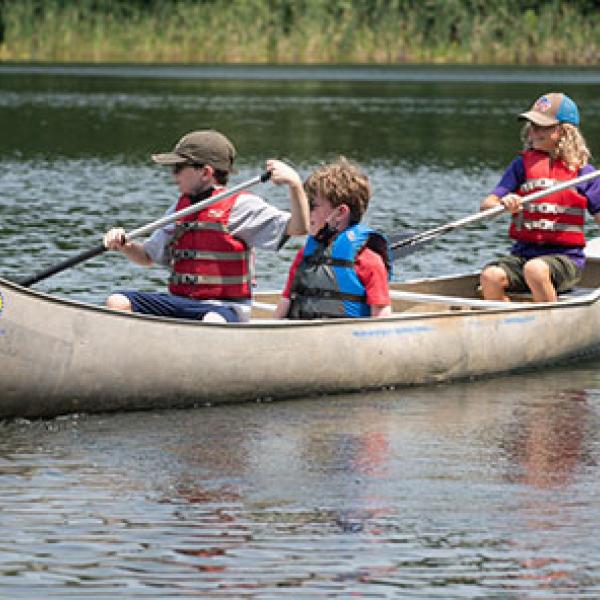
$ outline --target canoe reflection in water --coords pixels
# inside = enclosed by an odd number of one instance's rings
[[[562,488],[572,483],[580,470],[587,465],[594,465],[593,459],[587,448],[585,437],[591,414],[586,391],[561,392],[560,397],[549,405],[545,403],[535,407],[529,407],[526,415],[515,415],[515,422],[507,429],[504,448],[510,459],[511,469],[507,475],[507,480],[539,488],[556,489]]]
[[[562,544],[553,548],[550,554],[544,554],[543,548],[539,548],[535,553],[525,547],[521,549],[532,556],[520,560],[519,577],[530,582],[537,581],[540,589],[577,579],[577,573],[573,571],[569,530],[578,530],[577,517],[569,500],[569,487],[576,484],[577,477],[588,466],[596,466],[585,438],[594,416],[587,399],[587,391],[564,391],[559,393],[555,401],[541,402],[536,406],[530,406],[526,414],[519,415],[520,409],[516,408],[514,424],[507,426],[504,448],[509,459],[508,481],[528,487],[516,488],[515,527],[528,532],[537,539],[545,534],[551,536],[556,532],[562,531]],[[526,488],[551,491],[550,495],[533,492]],[[514,541],[516,548],[524,544]]]

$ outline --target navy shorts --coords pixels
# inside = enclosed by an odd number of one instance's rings
[[[212,312],[218,313],[228,322],[239,322],[240,318],[236,310],[232,307],[214,304],[210,302],[164,293],[133,291],[126,290],[115,292],[128,298],[134,312],[144,314],[184,319],[201,320],[207,313]]]

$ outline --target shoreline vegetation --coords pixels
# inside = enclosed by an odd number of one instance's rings
[[[59,0],[0,0],[0,61],[73,62],[107,63],[114,62],[162,63],[299,64],[371,64],[378,65],[413,64],[594,65],[600,62],[600,0],[559,1],[489,0]]]

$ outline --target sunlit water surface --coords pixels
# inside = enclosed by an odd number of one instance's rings
[[[5,598],[82,597],[364,598],[597,598],[600,590],[600,543],[597,536],[600,438],[600,376],[594,367],[571,367],[551,373],[535,373],[466,384],[284,403],[205,408],[196,410],[71,417],[42,422],[10,422],[1,427],[0,460],[0,588]],[[572,377],[577,387],[564,385]]]
[[[8,598],[350,598],[599,598],[598,481],[600,374],[593,361],[484,381],[280,403],[94,416],[78,415],[47,421],[13,421],[0,424],[0,596]],[[549,87],[566,90],[581,104],[584,131],[594,152],[600,104],[594,72],[512,72],[468,70],[446,77],[430,71],[400,70],[386,80],[380,72],[303,80],[297,70],[236,81],[210,71],[208,80],[192,70],[114,68],[99,72],[44,69],[0,69],[0,273],[15,279],[97,245],[107,227],[120,223],[129,230],[159,217],[176,195],[169,173],[149,163],[150,153],[169,149],[184,132],[206,126],[223,130],[235,141],[240,157],[235,183],[254,177],[270,155],[288,158],[305,176],[315,165],[340,153],[359,161],[371,176],[374,197],[366,221],[385,232],[420,231],[473,213],[519,147],[519,125],[514,117]],[[505,225],[498,221],[451,233],[396,265],[396,278],[403,279],[474,270],[506,248]],[[98,304],[115,288],[161,289],[165,273],[131,266],[120,256],[106,254],[36,285],[37,289]],[[299,241],[277,254],[258,253],[258,284],[260,289],[279,289]],[[286,191],[267,184],[255,190],[282,208],[287,206]]]

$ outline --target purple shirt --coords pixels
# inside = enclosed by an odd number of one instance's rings
[[[569,256],[579,268],[583,268],[585,261],[585,256],[583,248],[570,248],[563,246],[553,246],[547,245],[543,246],[517,241],[511,248],[511,254],[528,258],[550,254],[561,254]],[[511,163],[496,186],[490,193],[501,198],[510,193],[516,192],[525,180],[525,170],[522,156],[518,156]],[[592,216],[600,212],[600,178],[596,178],[576,186],[576,190],[587,198],[587,210]],[[584,175],[595,170],[593,166],[588,164],[579,170],[578,176]]]

